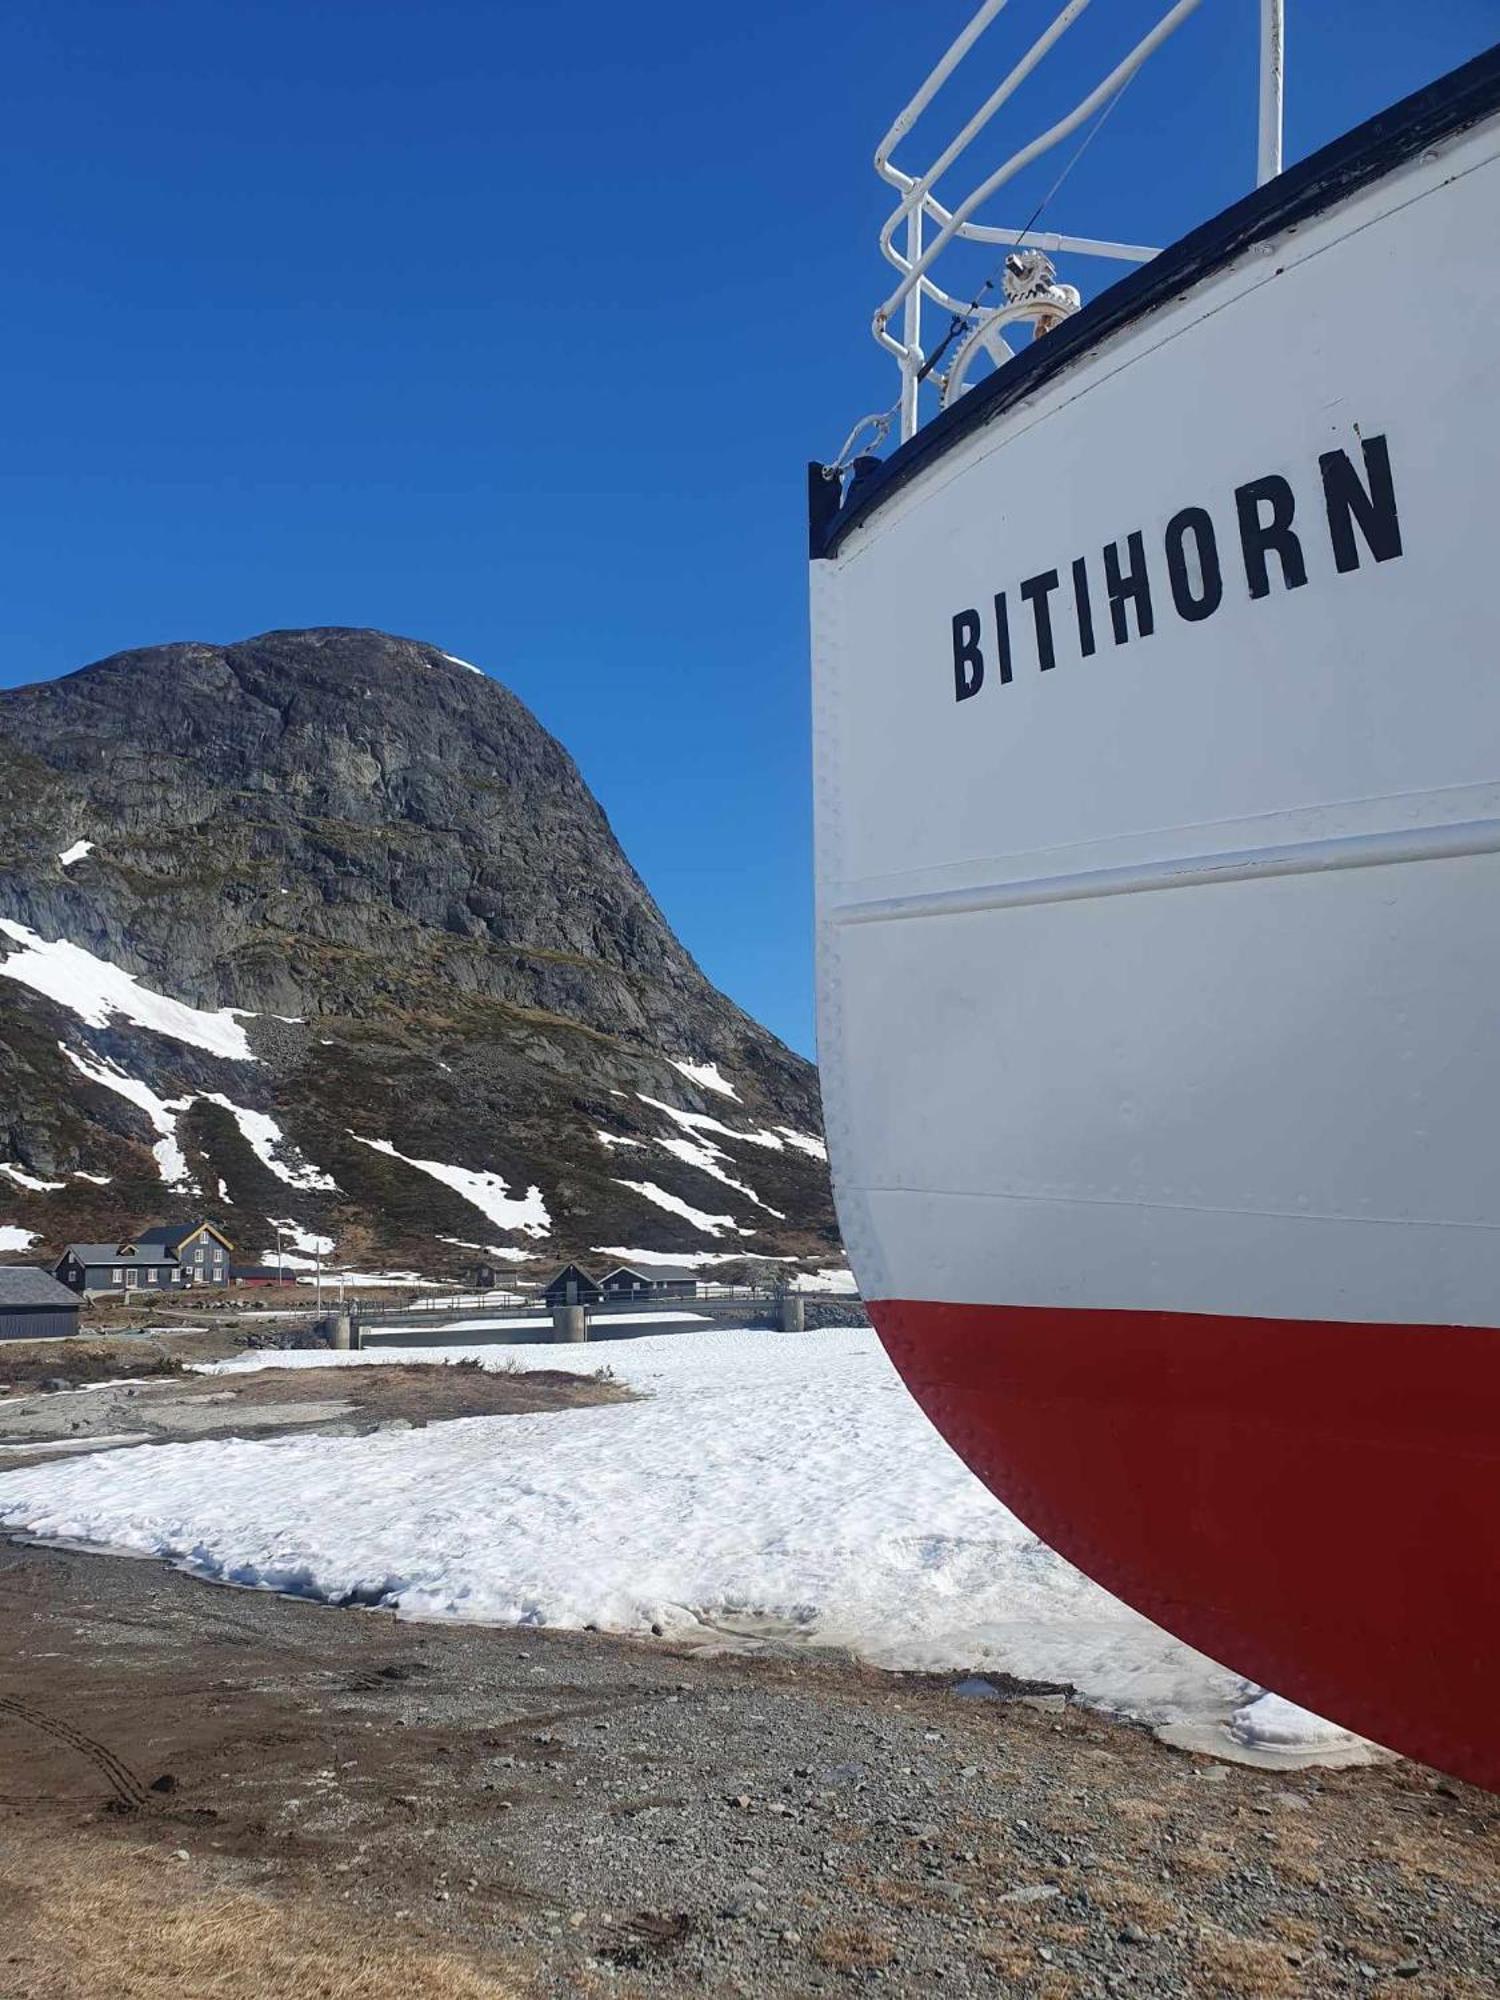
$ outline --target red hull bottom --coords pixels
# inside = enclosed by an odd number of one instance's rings
[[[1210,1657],[1364,1736],[1489,1788],[1500,1790],[1500,1726],[1495,1696],[1500,1657],[1500,1333],[1479,1328],[1301,1322],[1177,1314],[883,1301],[869,1307],[886,1349],[927,1415],[971,1468],[1029,1527],[1098,1582]]]

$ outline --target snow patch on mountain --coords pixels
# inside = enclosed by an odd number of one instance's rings
[[[300,1190],[337,1192],[337,1184],[332,1176],[306,1162],[295,1164],[284,1157],[290,1149],[278,1124],[267,1114],[235,1104],[224,1095],[210,1092],[203,1094],[205,1101],[216,1104],[231,1114],[243,1136],[263,1165],[287,1185]]]
[[[67,1185],[65,1181],[46,1181],[32,1176],[19,1167],[8,1163],[0,1163],[0,1171],[19,1185],[29,1190],[39,1192],[61,1190]]]
[[[85,839],[80,839],[58,854],[58,862],[62,868],[67,869],[94,851],[94,843]]]
[[[269,1218],[273,1226],[279,1229],[284,1242],[289,1241],[295,1249],[310,1258],[327,1257],[335,1250],[335,1239],[308,1231],[292,1218]],[[276,1254],[274,1250],[262,1253],[261,1262],[271,1262]]]
[[[435,1161],[414,1159],[399,1152],[391,1141],[366,1139],[351,1131],[349,1136],[365,1146],[405,1164],[445,1184],[487,1217],[498,1229],[520,1231],[534,1238],[550,1234],[552,1223],[539,1186],[532,1185],[521,1199],[510,1196],[508,1183],[495,1172],[468,1169]]]
[[[130,1077],[107,1057],[94,1064],[62,1042],[58,1045],[65,1058],[89,1081],[110,1090],[142,1109],[160,1136],[151,1149],[162,1178],[168,1186],[183,1192],[198,1192],[176,1136],[176,1117],[191,1106],[192,1097],[174,1101],[163,1099],[145,1083]]]
[[[0,1251],[24,1251],[40,1239],[35,1233],[15,1225],[0,1225]]]
[[[626,1187],[661,1208],[687,1221],[705,1234],[716,1238],[727,1232],[742,1236],[753,1236],[756,1231],[742,1227],[729,1215],[714,1215],[698,1209],[654,1183],[617,1178],[617,1184]]]
[[[0,931],[23,948],[0,960],[0,975],[15,980],[72,1011],[88,1026],[102,1029],[114,1016],[122,1016],[138,1026],[232,1060],[257,1061],[236,1017],[248,1014],[246,1009],[200,1010],[141,985],[135,976],[63,939],[48,940],[15,921],[0,918]]]
[[[711,1252],[704,1250],[669,1251],[636,1249],[618,1246],[593,1246],[593,1255],[611,1258],[637,1267],[655,1264],[667,1264],[693,1268],[742,1262],[747,1254],[739,1251],[725,1252]],[[789,1256],[768,1256],[754,1252],[756,1262],[791,1263],[797,1261]]]
[[[721,1094],[738,1101],[738,1092],[722,1075],[715,1063],[695,1064],[684,1060],[668,1058],[671,1066],[700,1087]]]
[[[827,1162],[828,1154],[825,1142],[814,1135],[802,1133],[792,1128],[781,1126],[775,1128],[787,1145],[823,1163]]]

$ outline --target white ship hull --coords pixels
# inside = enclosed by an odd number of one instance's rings
[[[1500,484],[1500,135],[1492,61],[1477,113],[1415,131],[1277,212],[1270,188],[1241,248],[1180,258],[1182,283],[1052,357],[1028,353],[1021,388],[961,404],[892,464],[883,489],[824,528],[812,567],[822,1079],[842,1226],[862,1289],[912,1388],[969,1461],[1041,1533],[1108,1585],[1225,1662],[1378,1739],[1500,1783],[1490,1684],[1500,1660]]]

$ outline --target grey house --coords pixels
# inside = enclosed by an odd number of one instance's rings
[[[643,1267],[621,1265],[608,1272],[602,1280],[602,1290],[605,1297],[612,1299],[667,1297],[697,1297],[698,1277],[691,1267],[655,1263]]]
[[[30,1266],[0,1266],[0,1340],[57,1338],[78,1334],[79,1303],[76,1296],[46,1271]]]
[[[180,1225],[163,1225],[115,1243],[70,1243],[53,1271],[57,1279],[75,1293],[122,1295],[126,1292],[179,1290],[194,1284],[221,1285],[228,1281],[231,1244],[212,1224],[202,1220]]]

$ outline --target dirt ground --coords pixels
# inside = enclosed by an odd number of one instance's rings
[[[0,1544],[0,1992],[6,2000],[189,2000],[189,1996],[614,1996],[902,1994],[1319,1996],[1346,1993],[1465,2000],[1500,1994],[1500,1802],[1410,1765],[1292,1775],[1211,1764],[1051,1696],[966,1700],[950,1678],[890,1675],[811,1655],[711,1655],[587,1634],[417,1624],[202,1583],[153,1563]]]
[[[465,1418],[555,1410],[626,1399],[632,1393],[613,1379],[606,1363],[588,1378],[550,1371],[487,1371],[469,1362],[435,1365],[378,1364],[211,1375],[184,1371],[205,1337],[176,1335],[152,1344],[117,1340],[13,1344],[0,1354],[0,1474],[10,1465],[90,1452],[218,1435],[265,1439],[299,1430],[344,1435]],[[215,1338],[214,1352],[240,1352],[222,1333]]]

